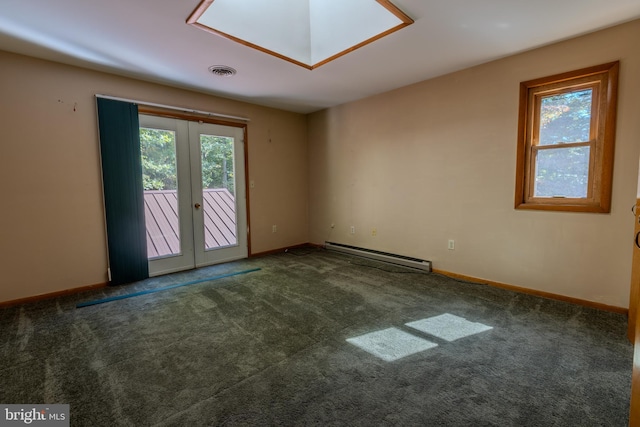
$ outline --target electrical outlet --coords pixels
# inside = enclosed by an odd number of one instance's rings
[[[448,250],[455,250],[455,241],[451,239],[449,240],[448,241]]]
[[[276,233],[277,231],[277,225],[272,225],[272,233]]]
[[[371,235],[375,237],[376,235],[377,237],[377,230],[376,228],[372,228],[371,233]]]
[[[350,234],[355,234],[355,226],[352,225],[350,228]]]

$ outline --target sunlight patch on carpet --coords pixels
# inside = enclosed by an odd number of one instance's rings
[[[382,330],[373,332],[353,338],[346,339],[346,341],[377,357],[389,362],[438,346],[437,344],[424,339],[420,338],[396,328],[389,328]]]
[[[417,330],[451,342],[459,339],[493,329],[492,327],[479,323],[472,322],[460,317],[446,313],[441,315],[407,323],[405,325]]]

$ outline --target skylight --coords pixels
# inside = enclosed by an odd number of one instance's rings
[[[245,0],[203,0],[186,22],[189,24],[309,69],[314,69],[358,48],[381,38],[413,23],[411,19],[388,0],[273,0],[267,1]]]

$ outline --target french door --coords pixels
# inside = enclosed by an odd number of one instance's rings
[[[244,128],[188,121],[140,114],[140,134],[142,161],[149,272],[153,276],[248,257],[244,159]]]

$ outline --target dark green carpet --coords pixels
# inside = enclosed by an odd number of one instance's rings
[[[152,279],[141,283],[44,301],[0,310],[0,403],[69,403],[73,426],[211,425],[288,425],[627,426],[633,348],[625,339],[626,319],[619,315],[431,275],[407,273],[405,269],[320,250],[308,249],[248,260]],[[344,340],[392,326],[438,344],[437,347],[387,363]],[[415,332],[404,323],[448,313],[490,326],[494,329],[451,342]],[[253,273],[84,308],[76,309],[75,303],[170,285],[251,268],[263,269]]]

